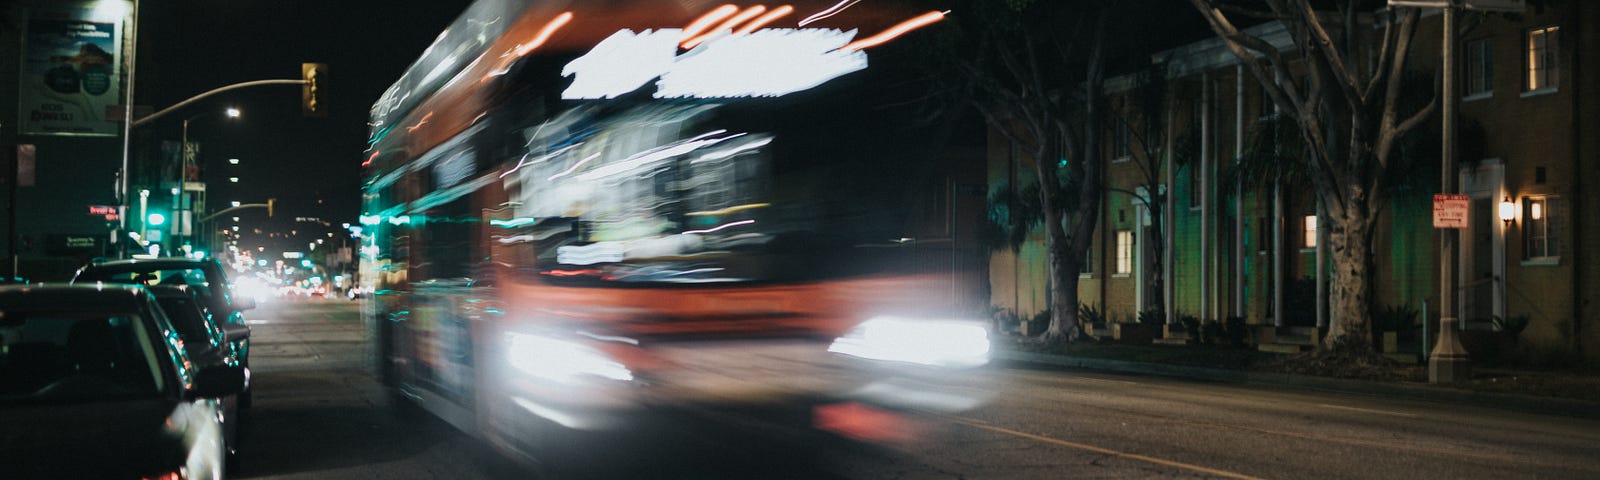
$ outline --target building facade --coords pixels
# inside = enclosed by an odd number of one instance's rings
[[[1088,270],[1081,274],[1080,301],[1102,312],[1107,322],[1135,323],[1143,312],[1166,311],[1166,324],[1187,317],[1216,322],[1235,317],[1255,326],[1327,326],[1327,241],[1317,228],[1319,208],[1309,186],[1265,162],[1243,160],[1271,153],[1272,139],[1299,134],[1279,120],[1269,97],[1220,40],[1209,38],[1154,54],[1157,75],[1132,73],[1107,81],[1111,114],[1104,132],[1107,191]],[[1600,51],[1594,33],[1600,8],[1573,2],[1515,16],[1467,14],[1457,48],[1457,157],[1460,192],[1470,197],[1467,229],[1461,230],[1455,295],[1458,315],[1468,330],[1520,330],[1519,347],[1533,359],[1600,358],[1600,220],[1600,135],[1600,89],[1593,52]],[[1393,178],[1374,238],[1374,312],[1412,312],[1419,327],[1438,328],[1440,237],[1433,225],[1433,194],[1439,192],[1439,115],[1412,132],[1396,154],[1407,164]],[[1018,252],[1001,251],[991,259],[991,303],[1024,319],[1048,309],[1042,235],[1034,234]],[[1410,50],[1410,75],[1418,79],[1411,95],[1425,105],[1440,62],[1440,15],[1425,12]],[[1000,136],[990,136],[990,189],[1026,184],[1028,170]],[[1292,54],[1293,46],[1282,24],[1252,26],[1249,32]],[[1409,351],[1422,352],[1426,337],[1419,336]],[[1148,281],[1156,276],[1169,279],[1165,287]],[[1164,199],[1149,192],[1171,192]]]

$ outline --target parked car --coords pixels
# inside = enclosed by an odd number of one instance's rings
[[[182,286],[159,286],[149,288],[181,341],[181,345],[192,362],[202,367],[214,365],[242,365],[232,345],[250,336],[250,327],[242,324],[219,324],[206,312],[193,288]],[[224,397],[224,421],[230,465],[236,467],[237,431],[240,421],[238,396]]]
[[[180,334],[150,292],[141,286],[97,284],[75,285],[0,286],[0,426],[0,478],[173,478],[208,479],[225,477],[228,447],[225,398],[243,392],[248,383],[248,369],[240,365],[198,363],[189,357]]]
[[[185,286],[193,290],[206,313],[217,319],[219,325],[246,325],[242,311],[255,308],[255,301],[247,296],[234,296],[230,283],[221,263],[214,259],[195,259],[175,257],[169,258],[118,260],[93,263],[82,268],[75,275],[72,283],[102,282],[159,286]],[[249,338],[229,339],[240,365],[249,367]],[[240,406],[247,407],[251,406],[253,395],[248,389],[240,398]]]

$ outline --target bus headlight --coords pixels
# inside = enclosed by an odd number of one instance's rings
[[[989,360],[990,346],[987,329],[980,322],[951,320],[927,320],[888,316],[882,316],[867,320],[831,344],[828,351],[865,359],[906,363],[938,367],[975,367],[987,364]]]
[[[595,377],[620,381],[630,381],[634,378],[630,370],[598,349],[577,343],[541,336],[513,332],[505,334],[506,346],[506,360],[511,366],[524,373],[539,378],[564,383],[571,383],[586,377]]]

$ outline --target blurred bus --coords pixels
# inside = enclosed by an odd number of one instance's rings
[[[947,171],[950,124],[930,116],[914,60],[924,57],[943,13],[828,2],[759,5],[672,1],[586,1],[482,0],[470,6],[374,104],[364,173],[361,275],[376,291],[365,307],[379,378],[403,398],[514,453],[568,431],[618,429],[654,411],[748,411],[826,428],[855,413],[969,409],[977,400],[949,381],[988,361],[989,337],[965,298],[975,289],[958,285]]]

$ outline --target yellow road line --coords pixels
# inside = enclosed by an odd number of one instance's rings
[[[1330,408],[1339,409],[1358,412],[1378,414],[1398,416],[1412,418],[1418,417],[1421,415],[1407,413],[1370,409],[1328,404],[1320,404],[1319,406]]]
[[[1191,464],[1120,451],[1033,434],[1008,429],[987,424],[979,421],[958,417],[946,417],[951,421],[974,428],[1025,438],[1041,442],[1134,460],[1142,461],[1177,468],[1223,477],[1245,480],[1261,480],[1260,478],[1238,473]]]

